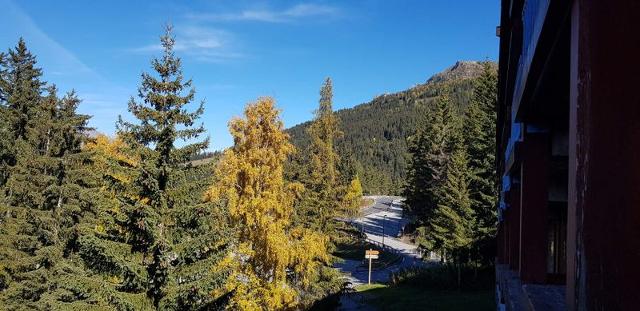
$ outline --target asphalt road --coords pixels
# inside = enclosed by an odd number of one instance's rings
[[[362,210],[362,217],[356,219],[352,222],[361,229],[366,235],[368,241],[377,245],[379,250],[395,252],[401,256],[401,260],[397,263],[384,269],[376,270],[372,271],[372,282],[387,282],[391,273],[407,267],[415,266],[423,264],[421,257],[417,250],[417,246],[412,244],[406,243],[396,238],[400,235],[402,228],[410,221],[404,217],[401,201],[401,197],[380,196],[370,197],[375,200],[375,204]],[[345,262],[337,264],[336,267],[346,274],[348,279],[353,285],[366,284],[368,280],[368,270],[362,266],[363,261],[347,260]],[[384,248],[382,245],[384,238]]]

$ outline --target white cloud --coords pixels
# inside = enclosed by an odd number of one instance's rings
[[[175,50],[197,61],[219,63],[245,58],[245,54],[238,52],[234,37],[229,31],[203,26],[204,22],[221,21],[250,21],[274,23],[285,23],[305,18],[318,17],[334,17],[340,14],[338,8],[325,5],[302,3],[281,10],[261,9],[248,9],[233,13],[194,13],[188,14],[182,24],[178,23],[174,27],[176,38]],[[158,42],[129,49],[129,52],[146,54],[160,52],[163,48]]]
[[[334,7],[320,5],[310,4],[299,4],[290,8],[286,11],[284,13],[285,16],[296,17],[321,16],[334,16],[339,13],[338,9]]]
[[[79,112],[94,116],[89,122],[91,126],[97,127],[99,131],[113,132],[113,124],[118,114],[126,111],[126,105],[129,91],[117,86],[87,65],[69,49],[64,46],[43,30],[18,4],[8,0],[0,0],[0,24],[0,38],[8,38],[16,43],[19,37],[24,37],[28,47],[37,58],[38,64],[43,70],[45,78],[50,83],[55,83],[59,88],[59,96],[72,89],[76,90],[79,98],[83,101],[79,108]]]
[[[336,17],[340,12],[336,7],[314,4],[298,4],[282,10],[256,9],[249,9],[234,13],[194,13],[187,15],[187,18],[197,21],[251,21],[277,23],[289,22],[306,17]]]
[[[176,39],[174,50],[182,53],[199,61],[208,62],[223,62],[244,57],[244,55],[232,50],[232,46],[233,36],[228,32],[222,30],[193,25],[186,25],[184,26],[175,26],[174,28]],[[158,43],[129,49],[129,51],[136,53],[149,53],[162,51],[163,47]]]
[[[28,47],[38,55],[38,59],[42,59],[47,65],[47,70],[51,72],[55,72],[55,75],[75,75],[79,74],[88,75],[94,78],[99,78],[99,75],[85,64],[74,54],[48,35],[17,5],[10,1],[0,1],[0,6],[4,8],[0,12],[0,27],[8,27],[9,34],[24,37]]]

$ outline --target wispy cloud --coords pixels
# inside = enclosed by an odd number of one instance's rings
[[[272,23],[285,23],[310,18],[326,18],[339,16],[341,12],[337,7],[317,4],[302,3],[279,10],[271,9],[245,9],[237,12],[225,13],[191,13],[183,16],[183,20],[175,25],[176,41],[175,49],[183,55],[202,62],[221,63],[246,58],[245,54],[238,51],[237,43],[232,33],[218,28],[210,27],[207,22],[223,21],[248,21]],[[145,54],[156,53],[162,50],[162,46],[158,43],[154,43],[128,49],[127,52]]]
[[[178,25],[174,27],[176,34],[176,43],[174,47],[175,51],[180,52],[197,60],[207,62],[223,62],[244,57],[243,53],[239,53],[232,50],[232,44],[233,38],[232,34],[226,31],[202,26],[190,25],[182,26]],[[158,43],[157,43],[129,49],[130,52],[139,53],[148,53],[161,51],[164,48]]]
[[[49,83],[55,83],[60,89],[60,95],[69,90],[74,89],[78,92],[78,97],[84,101],[79,108],[79,112],[95,116],[90,121],[90,125],[97,127],[100,131],[113,132],[113,122],[119,113],[126,110],[127,91],[108,80],[98,72],[86,64],[69,49],[56,40],[46,32],[16,3],[10,0],[0,0],[0,23],[0,34],[17,41],[18,37],[23,37],[29,48],[37,57],[38,63],[43,69],[45,76]]]
[[[232,13],[194,13],[186,15],[188,19],[196,21],[253,21],[258,22],[281,23],[294,21],[301,18],[318,17],[336,17],[341,12],[338,8],[331,6],[324,5],[303,3],[292,6],[281,10],[259,9],[248,9]]]
[[[4,8],[0,14],[0,26],[9,25],[15,29],[19,29],[19,35],[25,38],[29,47],[39,53],[39,58],[43,58],[48,65],[51,72],[55,72],[58,75],[75,75],[79,74],[90,75],[95,78],[100,76],[84,63],[73,53],[51,37],[38,26],[20,7],[9,0],[5,1],[0,1],[0,5]]]

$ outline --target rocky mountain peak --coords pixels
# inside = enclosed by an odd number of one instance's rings
[[[474,78],[480,75],[484,69],[484,62],[476,61],[457,61],[454,65],[448,68],[443,71],[432,76],[426,83],[434,83],[443,82],[451,80],[465,79]],[[490,66],[497,67],[497,63],[489,62]]]

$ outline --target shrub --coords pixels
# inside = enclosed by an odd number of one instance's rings
[[[451,265],[437,265],[428,267],[410,268],[404,269],[392,274],[390,280],[391,286],[408,286],[436,290],[451,290],[458,289],[457,282],[457,271],[455,266]],[[476,269],[473,266],[465,265],[462,268],[462,283],[460,289],[465,290],[492,289],[494,285],[494,271],[493,267],[484,267]]]

